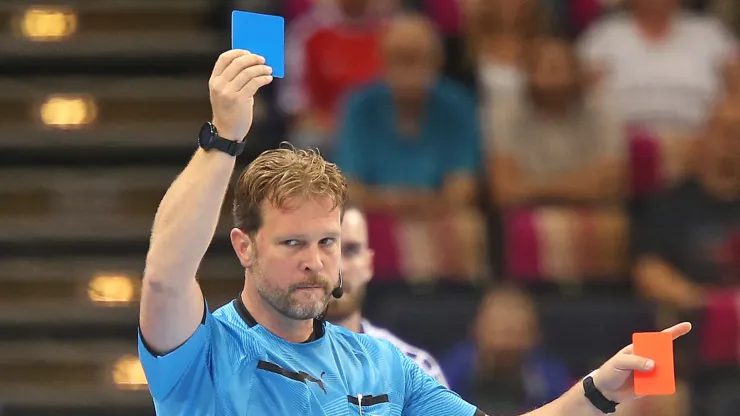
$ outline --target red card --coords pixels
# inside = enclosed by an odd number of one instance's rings
[[[676,388],[674,365],[673,342],[672,334],[659,332],[657,333],[637,333],[633,334],[634,355],[651,359],[655,362],[654,370],[648,372],[642,371],[634,371],[634,386],[635,394],[640,396],[659,395],[668,395],[675,394]]]

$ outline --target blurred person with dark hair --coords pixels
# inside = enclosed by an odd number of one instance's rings
[[[491,415],[509,416],[518,415],[536,408],[558,397],[568,390],[573,381],[565,365],[546,352],[540,344],[540,332],[538,318],[533,299],[525,292],[512,286],[488,291],[481,302],[475,322],[472,339],[463,342],[455,347],[447,360],[442,363],[451,388],[467,400],[477,403],[480,408]]]
[[[506,207],[542,203],[570,204],[579,203],[613,203],[622,201],[626,183],[626,160],[624,127],[612,104],[593,83],[591,75],[583,72],[568,42],[546,37],[534,43],[530,51],[527,67],[529,83],[519,97],[501,101],[493,108],[489,133],[486,138],[491,194],[498,205]]]
[[[354,201],[367,212],[383,212],[422,215],[471,205],[475,199],[476,183],[474,177],[479,166],[476,103],[464,88],[438,75],[443,53],[439,38],[428,18],[418,15],[403,15],[395,18],[386,30],[383,40],[383,52],[386,65],[384,80],[358,91],[350,97],[345,109],[339,134],[339,152],[338,163],[350,181],[350,193]]]
[[[482,97],[485,103],[489,103],[497,99],[499,95],[507,95],[518,92],[525,82],[524,64],[526,51],[530,42],[534,39],[547,33],[548,22],[540,0],[466,0],[463,9],[467,57],[475,72],[483,91]]]
[[[676,350],[677,375],[692,381],[697,398],[696,405],[705,407],[696,414],[727,416],[734,413],[707,411],[709,407],[737,410],[722,393],[740,387],[740,374],[737,370],[740,359],[740,239],[740,100],[727,98],[718,104],[696,144],[694,151],[694,171],[682,182],[653,197],[648,203],[647,216],[637,235],[634,277],[637,288],[644,297],[658,304],[666,320],[688,318],[697,323],[697,331],[689,342]],[[704,398],[709,398],[711,404],[704,405]]]
[[[401,351],[412,359],[426,372],[437,380],[441,384],[447,387],[447,382],[437,361],[426,351],[405,342],[387,330],[375,326],[362,316],[362,309],[365,298],[367,285],[373,277],[373,250],[369,247],[368,228],[367,221],[363,213],[358,207],[348,203],[345,208],[341,231],[342,255],[341,265],[343,278],[344,295],[338,299],[333,299],[329,306],[326,319],[336,325],[344,327],[356,333],[363,333],[371,336],[389,341]]]
[[[714,102],[728,87],[731,92],[737,92],[740,85],[736,40],[718,19],[694,13],[681,7],[679,0],[628,0],[626,12],[604,18],[592,26],[582,37],[579,48],[581,56],[592,69],[603,72],[606,84],[613,93],[620,110],[629,124],[658,129],[685,130],[694,131],[703,125]]]
[[[681,184],[654,197],[650,202],[645,231],[638,242],[639,257],[635,270],[635,278],[640,292],[648,298],[681,310],[691,310],[699,308],[705,304],[707,291],[722,287],[740,286],[740,101],[727,99],[718,104],[695,150],[695,172]]]

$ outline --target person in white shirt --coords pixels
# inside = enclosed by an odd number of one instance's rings
[[[332,300],[326,315],[326,319],[334,324],[339,325],[357,333],[363,333],[378,338],[388,340],[406,355],[414,360],[420,367],[444,386],[448,388],[448,384],[438,363],[427,351],[409,344],[387,330],[372,325],[362,314],[362,308],[366,292],[366,287],[372,277],[373,271],[372,263],[374,253],[369,247],[368,228],[365,216],[357,206],[346,204],[341,231],[342,256],[341,265],[344,295],[340,298]]]
[[[678,0],[631,0],[627,2],[628,12],[606,17],[592,26],[579,41],[580,56],[594,71],[602,74],[605,87],[613,94],[619,110],[629,124],[663,130],[694,131],[702,126],[717,98],[738,86],[737,46],[736,40],[719,19],[682,10]]]

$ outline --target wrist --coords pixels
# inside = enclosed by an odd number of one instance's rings
[[[603,416],[606,414],[595,406],[586,396],[586,392],[583,383],[583,379],[575,386],[575,390],[573,396],[574,408],[568,412],[562,414],[574,414],[588,416]]]
[[[245,138],[246,135],[240,136],[222,128],[224,124],[214,118],[211,123],[219,137],[223,138],[223,139],[235,142],[242,142]]]
[[[587,408],[591,410],[591,414],[603,415],[615,413],[619,403],[612,401],[610,398],[606,397],[595,383],[595,376],[598,370],[597,369],[582,379],[578,385],[581,400]]]

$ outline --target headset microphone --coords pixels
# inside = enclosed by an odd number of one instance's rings
[[[340,269],[339,276],[339,283],[337,287],[333,289],[331,293],[334,298],[338,299],[342,297],[343,295],[343,279],[341,270]]]

